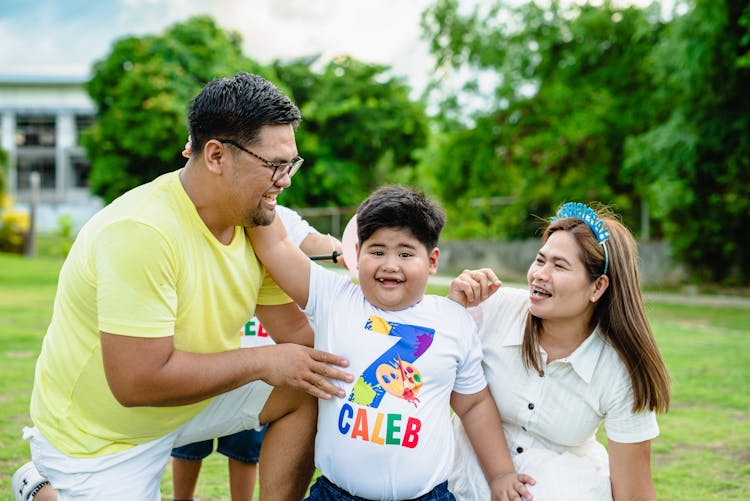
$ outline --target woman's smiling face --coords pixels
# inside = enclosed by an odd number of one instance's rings
[[[596,284],[592,282],[580,257],[580,250],[574,237],[569,231],[554,231],[538,252],[528,271],[527,278],[530,289],[530,312],[535,316],[545,320],[573,318],[586,314],[591,315]]]

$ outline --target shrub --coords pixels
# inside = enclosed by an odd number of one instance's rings
[[[0,251],[4,252],[23,253],[27,239],[29,235],[30,223],[29,214],[13,210],[11,197],[3,194],[0,200]]]

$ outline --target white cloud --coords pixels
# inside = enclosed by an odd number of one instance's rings
[[[197,14],[210,14],[222,28],[236,30],[243,35],[245,54],[264,63],[279,58],[290,58],[322,53],[324,59],[343,54],[349,54],[360,60],[391,65],[397,74],[408,75],[413,85],[424,86],[430,66],[426,45],[419,40],[419,16],[431,0],[220,0],[209,2],[198,0],[100,0],[94,3],[83,0],[39,0],[9,13],[0,13],[0,70],[25,66],[86,67],[107,54],[113,41],[124,36],[160,33],[169,25]]]

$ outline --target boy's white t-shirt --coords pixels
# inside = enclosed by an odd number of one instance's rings
[[[309,301],[305,310],[315,333],[315,347],[348,358],[355,383],[341,384],[348,396],[319,401],[318,428],[315,447],[316,465],[329,480],[354,495],[374,500],[387,499],[411,499],[426,493],[447,479],[453,460],[453,437],[449,404],[452,390],[466,395],[485,389],[486,383],[481,364],[482,353],[475,323],[463,307],[443,297],[427,295],[416,305],[400,311],[387,311],[376,308],[365,299],[360,288],[348,277],[312,264]]]

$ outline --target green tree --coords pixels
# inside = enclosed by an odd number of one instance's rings
[[[670,103],[671,113],[652,128],[630,141],[627,146],[626,169],[640,173],[650,181],[648,195],[654,214],[663,219],[665,232],[679,258],[690,266],[700,280],[750,283],[750,235],[747,230],[750,222],[750,75],[750,4],[747,0],[697,0],[687,14],[675,20],[652,54],[654,79],[659,87],[658,99]]]
[[[241,52],[241,38],[238,33],[222,30],[209,17],[196,17],[169,27],[162,35],[124,38],[114,43],[108,56],[94,64],[92,78],[86,88],[98,108],[97,123],[84,134],[82,143],[92,164],[90,183],[92,191],[108,202],[133,187],[174,169],[182,162],[180,153],[187,137],[187,112],[192,98],[209,80],[241,71],[254,72],[275,79],[272,71],[246,58]]]
[[[417,161],[415,153],[427,144],[428,122],[423,102],[409,98],[410,88],[401,78],[389,76],[387,66],[365,63],[349,57],[341,57],[328,62],[319,72],[312,69],[314,58],[275,64],[276,72],[291,90],[295,100],[302,110],[303,121],[297,136],[300,153],[305,158],[304,175],[295,177],[294,189],[285,194],[284,202],[294,206],[356,206],[377,186],[390,182],[415,183],[414,166]]]
[[[490,92],[483,91],[480,76],[470,79],[462,91],[482,103],[472,109],[451,95],[441,101],[439,119],[440,131],[420,167],[420,173],[444,200],[457,200],[448,206],[455,216],[451,220],[472,222],[457,231],[460,236],[527,238],[540,226],[537,216],[548,216],[562,200],[596,200],[616,206],[631,226],[638,220],[640,205],[637,190],[641,180],[622,173],[623,147],[626,137],[644,132],[661,117],[659,109],[651,106],[650,96],[654,89],[647,71],[648,55],[663,28],[655,9],[622,8],[605,1],[602,6],[580,5],[552,1],[544,8],[533,2],[512,6],[503,1],[479,2],[471,13],[461,13],[458,0],[439,0],[423,14],[422,26],[442,75],[466,67],[476,75],[491,76],[495,83]],[[508,205],[500,207],[493,204],[498,200]]]
[[[329,62],[319,71],[313,71],[314,57],[285,62],[277,61],[266,68],[242,56],[239,34],[221,30],[210,18],[198,17],[175,25],[159,36],[127,37],[115,43],[110,54],[94,65],[94,76],[87,88],[99,109],[97,125],[86,133],[83,143],[92,162],[91,185],[94,192],[109,201],[128,189],[173,169],[181,162],[180,153],[186,138],[186,118],[189,102],[205,83],[216,77],[243,71],[257,73],[276,83],[295,100],[303,113],[303,122],[297,134],[300,153],[306,158],[304,173],[294,179],[294,189],[285,193],[284,203],[294,206],[355,206],[376,186],[385,182],[414,182],[415,152],[425,145],[428,128],[423,103],[409,99],[410,89],[403,80],[388,75],[389,67],[364,63],[346,56]]]

